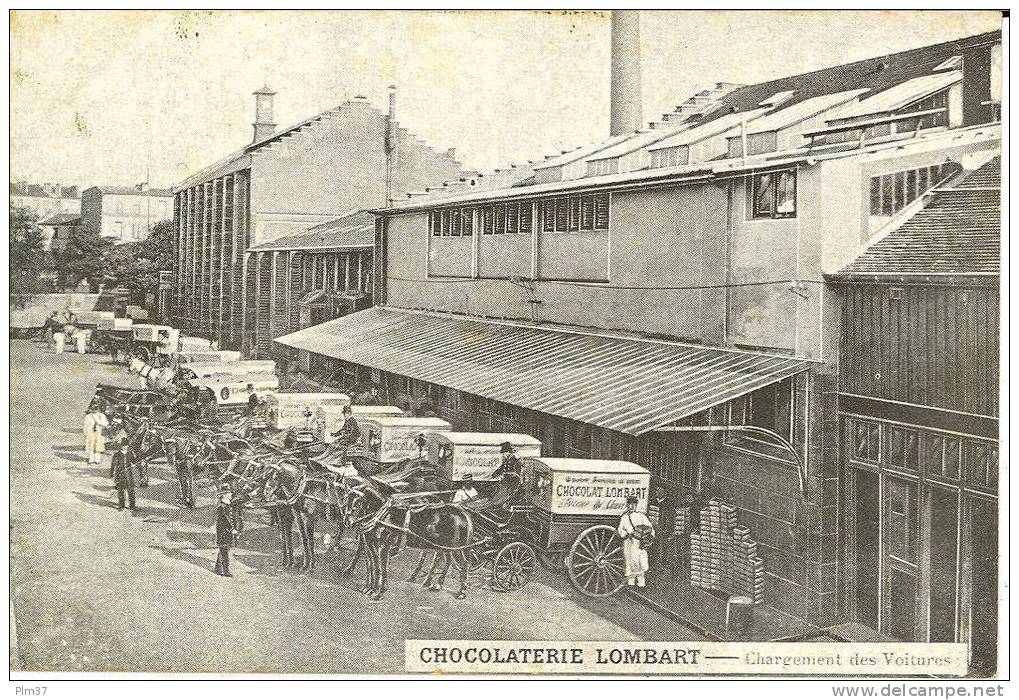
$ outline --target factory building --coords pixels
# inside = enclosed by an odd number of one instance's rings
[[[995,32],[754,85],[714,84],[642,131],[625,133],[532,166],[529,175],[496,190],[462,187],[412,194],[377,212],[375,307],[276,339],[281,346],[304,353],[308,364],[343,370],[356,382],[378,382],[386,393],[421,396],[458,429],[525,432],[541,439],[547,455],[630,459],[649,468],[676,507],[689,507],[692,527],[713,498],[733,508],[739,525],[748,528],[764,568],[756,635],[769,639],[825,630],[846,639],[911,638],[901,625],[882,625],[853,611],[847,571],[845,470],[840,441],[840,336],[843,300],[824,278],[845,268],[937,193],[983,167],[1000,150],[1000,33]],[[710,630],[725,614],[715,591],[704,591],[700,567],[725,565],[693,557],[665,576],[655,576],[644,595],[662,607],[672,607]],[[952,628],[952,638],[970,642],[961,628]],[[613,86],[640,84],[613,76]]]
[[[272,340],[256,331],[255,307],[246,303],[245,281],[257,274],[249,250],[327,223],[358,209],[385,205],[392,192],[414,191],[428,184],[459,178],[463,169],[452,151],[437,151],[427,146],[395,121],[392,110],[396,97],[391,97],[389,114],[378,110],[363,97],[356,97],[292,126],[278,130],[273,120],[274,93],[266,87],[255,93],[256,111],[252,142],[174,187],[174,219],[177,235],[173,321],[188,333],[217,339],[223,347],[267,353]]]

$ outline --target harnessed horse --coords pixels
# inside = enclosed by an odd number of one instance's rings
[[[379,600],[387,590],[388,560],[393,550],[403,545],[436,552],[424,585],[435,592],[441,589],[451,564],[455,562],[461,573],[460,587],[455,596],[458,600],[466,597],[470,564],[467,552],[483,544],[485,540],[475,538],[476,529],[473,514],[467,509],[445,501],[446,492],[389,493],[377,482],[370,480],[351,504],[347,514],[349,527],[357,528],[364,543],[368,568],[364,593],[374,600]],[[444,564],[441,575],[436,568],[441,560]],[[415,578],[423,563],[423,556],[415,573]]]
[[[158,368],[148,364],[139,358],[132,358],[128,367],[129,371],[140,376],[144,381],[147,387],[151,387],[161,390],[166,390],[173,386],[174,375],[174,371],[171,367],[162,368]]]

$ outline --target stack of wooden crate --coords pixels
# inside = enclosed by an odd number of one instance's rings
[[[744,595],[749,597],[757,604],[763,603],[764,563],[757,555],[757,544],[751,537],[750,528],[739,525],[735,507],[713,498],[700,512],[700,530],[691,533],[691,585],[732,595]]]

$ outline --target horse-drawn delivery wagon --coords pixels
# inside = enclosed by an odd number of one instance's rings
[[[386,493],[383,483],[359,496],[360,519],[372,528],[366,539],[378,543],[370,556],[368,590],[375,598],[385,590],[386,557],[396,540],[405,540],[408,545],[436,553],[425,584],[437,591],[452,560],[461,569],[461,588],[456,597],[465,596],[469,572],[486,571],[490,587],[505,592],[517,591],[531,580],[539,560],[552,570],[563,570],[580,593],[593,597],[613,596],[627,584],[623,542],[616,533],[629,496],[638,498],[638,511],[646,511],[650,476],[645,468],[629,462],[612,460],[524,457],[521,480],[503,479],[494,494],[458,503],[445,502],[442,491]],[[447,562],[441,574],[436,574],[436,560]]]
[[[517,457],[540,457],[543,443],[530,435],[505,433],[447,432],[443,433],[430,433],[426,435],[426,449],[428,461],[437,466],[439,475],[451,484],[462,482],[468,475],[476,483],[497,480],[495,474],[502,462],[502,445],[508,443]]]
[[[373,416],[360,421],[362,431],[361,444],[368,459],[377,463],[391,463],[406,459],[414,459],[424,456],[425,441],[424,437],[427,433],[438,432],[452,432],[452,427],[448,422],[435,417],[389,416]]]
[[[219,361],[183,363],[178,366],[178,374],[181,379],[187,381],[221,375],[274,374],[276,369],[275,360],[241,360],[239,361]]]
[[[350,404],[350,398],[346,393],[334,392],[300,393],[296,392],[281,392],[267,397],[269,421],[269,425],[276,430],[284,430],[296,427],[302,427],[313,433],[319,433],[315,426],[319,409],[326,406],[341,408]]]
[[[168,365],[170,357],[177,347],[179,336],[179,330],[169,326],[140,323],[134,323],[132,330],[133,335],[131,352],[152,365]]]
[[[345,423],[343,411],[344,405],[337,405],[323,404],[318,407],[316,418],[317,439],[326,443],[331,443],[336,439],[335,434],[340,431]],[[393,416],[401,416],[405,415],[403,410],[395,406],[357,405],[350,405],[351,413],[358,422],[376,417]]]
[[[116,318],[111,315],[98,318],[95,329],[89,335],[89,351],[99,353],[109,353],[114,362],[119,363],[126,359],[132,347],[133,329],[133,321],[128,318]]]

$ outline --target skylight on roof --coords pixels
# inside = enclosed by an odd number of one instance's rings
[[[787,101],[792,97],[795,91],[781,91],[761,101],[758,106],[774,107]]]
[[[934,68],[931,72],[937,72],[956,69],[961,67],[964,58],[960,55],[956,55],[947,59]]]

